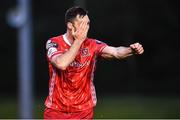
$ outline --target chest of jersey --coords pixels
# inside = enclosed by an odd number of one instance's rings
[[[87,42],[83,44],[82,45],[77,54],[73,62],[69,65],[68,70],[75,69],[80,69],[88,67],[93,61],[94,56],[95,58],[95,50],[94,46]],[[67,52],[70,48],[70,46],[69,46],[65,44],[66,45],[61,46],[61,48],[57,48],[61,50],[59,51],[63,51],[63,53]]]

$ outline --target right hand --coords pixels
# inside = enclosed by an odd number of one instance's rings
[[[73,26],[72,31],[72,35],[75,40],[78,40],[82,42],[87,38],[87,35],[89,27],[87,24],[87,18],[85,17],[83,17],[81,24],[78,26],[76,30],[75,29]]]

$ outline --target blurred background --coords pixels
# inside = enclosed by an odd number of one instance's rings
[[[117,60],[104,60],[100,59],[97,63],[97,67],[95,73],[94,83],[95,83],[98,101],[95,111],[95,118],[152,118],[180,118],[180,96],[180,80],[179,62],[180,60],[179,48],[180,32],[180,18],[178,1],[170,0],[85,0],[77,1],[69,0],[31,0],[29,7],[31,8],[32,20],[31,46],[32,53],[29,61],[32,62],[31,84],[32,88],[32,104],[32,116],[26,118],[43,118],[44,102],[48,94],[48,83],[49,77],[45,46],[47,40],[51,37],[66,33],[66,27],[64,23],[64,15],[67,9],[75,4],[80,4],[86,8],[89,12],[89,16],[91,21],[91,25],[89,33],[89,37],[95,38],[104,42],[112,46],[128,46],[135,42],[140,42],[144,47],[145,53],[140,56],[134,56],[121,61]],[[21,118],[20,107],[20,96],[18,92],[20,88],[19,77],[18,77],[20,73],[18,72],[20,63],[18,61],[18,50],[20,46],[18,40],[18,28],[8,24],[8,16],[10,9],[12,12],[19,3],[15,0],[0,0],[0,52],[1,56],[0,63],[1,68],[0,71],[1,76],[0,81],[0,118]]]

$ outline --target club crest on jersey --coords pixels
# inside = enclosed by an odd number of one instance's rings
[[[90,55],[89,50],[88,48],[82,48],[81,51],[81,56],[84,57],[89,56]]]

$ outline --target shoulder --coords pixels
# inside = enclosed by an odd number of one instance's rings
[[[56,36],[49,38],[48,42],[49,41],[52,41],[57,42],[63,39],[63,36],[62,38],[63,35],[58,35],[60,36]]]
[[[87,38],[86,41],[88,43],[96,43],[96,39],[92,38]]]
[[[86,43],[98,45],[106,44],[106,43],[96,39],[92,38],[87,38]]]
[[[60,42],[61,44],[62,39],[62,35],[57,36],[53,37],[52,37],[47,40],[46,43],[46,49],[49,49],[51,47],[57,47]]]
[[[97,39],[93,38],[87,38],[87,40],[91,41],[89,42],[94,42],[98,44],[105,43]]]

